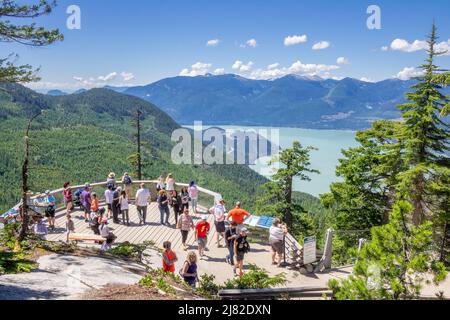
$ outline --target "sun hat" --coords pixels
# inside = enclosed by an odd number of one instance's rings
[[[48,195],[52,192],[50,190],[46,190],[45,193],[47,195]]]
[[[243,228],[239,231],[242,232],[248,233],[248,229],[244,227],[245,228]]]
[[[206,221],[208,218],[208,216],[206,215],[202,215],[201,217],[201,221],[202,220]]]
[[[115,173],[114,172],[110,172],[108,176],[110,178],[114,178],[115,177]]]

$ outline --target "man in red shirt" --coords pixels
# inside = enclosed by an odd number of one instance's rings
[[[208,216],[207,215],[203,215],[200,221],[196,224],[195,229],[195,238],[198,244],[198,247],[200,259],[202,259],[204,254],[204,251],[206,247],[207,243],[207,236],[210,229],[210,225],[207,221]]]
[[[237,232],[239,233],[242,228],[244,220],[250,216],[251,214],[245,210],[241,208],[241,203],[237,201],[235,208],[233,209],[229,212],[227,217],[228,221],[232,221],[236,222],[237,226]]]

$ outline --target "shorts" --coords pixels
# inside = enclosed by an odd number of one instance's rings
[[[216,231],[219,233],[221,233],[225,232],[225,222],[223,221],[219,222],[215,222]]]
[[[90,211],[91,207],[90,204],[87,204],[85,207],[83,204],[84,212],[87,214],[89,214],[91,210]]]
[[[108,202],[107,207],[108,210],[112,210],[112,205],[113,204],[109,203]]]
[[[278,254],[283,254],[284,252],[284,244],[282,240],[270,240],[270,243],[272,250]]]
[[[54,218],[55,216],[55,214],[56,210],[52,208],[47,208],[45,211],[45,216],[48,218]]]
[[[196,198],[192,198],[191,201],[192,207],[195,208],[197,207],[198,203],[198,199]]]
[[[188,237],[189,231],[190,230],[181,230],[182,239],[182,243],[186,243]]]
[[[206,247],[207,243],[207,237],[201,238],[199,237],[197,241],[198,242],[198,246],[204,248]]]
[[[243,252],[237,252],[236,254],[236,258],[237,262],[243,261],[244,260],[244,256],[246,254]]]

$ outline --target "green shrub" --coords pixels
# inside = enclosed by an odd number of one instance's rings
[[[199,286],[196,290],[197,293],[203,296],[210,297],[216,296],[221,288],[221,287],[214,282],[215,278],[215,276],[213,275],[209,275],[205,274],[200,277],[199,282]]]
[[[250,264],[250,271],[244,274],[243,276],[228,280],[224,285],[224,289],[262,289],[275,287],[286,283],[285,273],[281,273],[272,277],[271,277],[266,270],[260,268],[253,264]]]

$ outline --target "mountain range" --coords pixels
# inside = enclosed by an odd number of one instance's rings
[[[396,106],[405,102],[405,95],[415,80],[404,81],[397,79],[390,79],[374,83],[348,78],[338,80],[290,75],[274,80],[253,80],[232,74],[214,76],[209,74],[204,76],[167,78],[145,86],[131,87],[125,90],[121,87],[118,91],[147,100],[157,105],[179,123],[192,125],[194,121],[202,121],[207,125],[243,125],[296,127],[326,129],[361,129],[370,127],[371,122],[377,119],[399,119],[400,113]],[[108,89],[116,90],[113,86]]]

